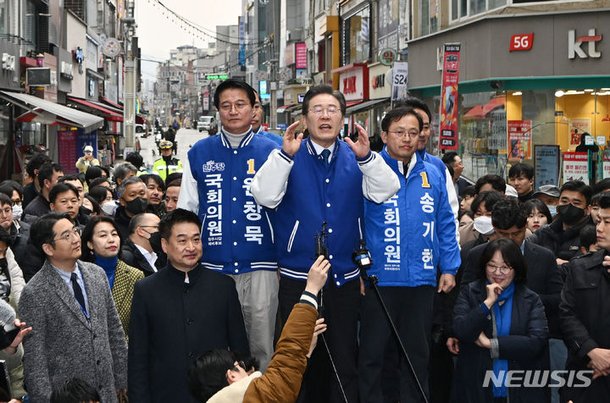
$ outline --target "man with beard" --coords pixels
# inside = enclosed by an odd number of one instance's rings
[[[127,348],[123,331],[112,297],[105,272],[96,265],[81,261],[81,245],[80,230],[69,218],[67,214],[47,214],[32,224],[30,242],[47,258],[42,268],[23,289],[19,305],[20,319],[36,330],[24,338],[24,374],[30,401],[35,402],[49,401],[53,389],[61,386],[68,380],[76,376],[96,386],[103,402],[119,402],[119,395],[124,395],[127,387]]]
[[[575,180],[564,183],[560,190],[560,194],[559,203],[557,207],[558,217],[550,224],[540,229],[528,240],[549,249],[555,254],[557,264],[562,265],[578,254],[580,247],[580,231],[583,227],[592,223],[590,216],[590,209],[589,205],[592,197],[592,188],[581,181]]]
[[[129,235],[129,225],[131,218],[138,214],[145,213],[148,205],[148,198],[147,189],[145,184],[140,177],[133,176],[123,181],[117,191],[119,199],[119,206],[116,210],[115,215],[115,221],[120,232],[122,239],[127,239]]]

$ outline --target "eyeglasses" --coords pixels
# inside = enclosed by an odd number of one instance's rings
[[[508,274],[512,269],[512,267],[506,265],[502,266],[496,266],[488,263],[486,266],[487,271],[491,273],[496,273],[494,272],[498,271],[502,274]]]
[[[316,106],[311,109],[311,111],[314,115],[318,116],[322,116],[325,112],[330,116],[337,114],[340,111],[338,107],[332,105],[325,108],[321,106]]]
[[[234,104],[227,103],[223,104],[220,105],[220,109],[225,112],[230,112],[234,107],[236,111],[240,111],[247,107],[250,104],[243,102],[238,102]]]
[[[387,132],[397,137],[402,138],[408,135],[409,138],[413,139],[419,136],[420,132],[416,130],[410,130],[408,131],[401,130],[397,131],[389,131]]]
[[[62,240],[67,241],[69,242],[73,236],[78,239],[79,238],[81,234],[81,230],[80,228],[75,226],[70,230],[66,231],[57,238],[52,239],[55,241]]]

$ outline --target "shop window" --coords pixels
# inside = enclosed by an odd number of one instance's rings
[[[4,1],[4,2],[0,1],[0,35],[5,36],[10,33],[9,30],[9,7],[8,2]]]

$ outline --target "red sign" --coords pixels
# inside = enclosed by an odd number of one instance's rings
[[[508,134],[508,139],[507,143],[509,148],[508,159],[512,161],[520,161],[526,159],[531,159],[532,143],[532,120],[508,120],[507,130]]]
[[[296,42],[295,45],[295,68],[298,69],[307,69],[307,48],[305,42]]]
[[[460,44],[444,44],[442,81],[441,94],[439,150],[458,150],[458,89],[460,56]]]
[[[532,49],[534,40],[534,33],[529,33],[525,34],[516,34],[511,37],[509,48],[509,52],[518,51],[528,51]]]
[[[57,131],[58,142],[59,164],[63,167],[66,174],[71,173],[76,173],[77,171],[75,165],[78,153],[77,148],[77,131]]]

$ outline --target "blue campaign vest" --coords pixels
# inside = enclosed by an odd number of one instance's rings
[[[443,273],[455,274],[461,263],[458,244],[455,235],[456,228],[452,211],[447,199],[445,179],[431,163],[420,160],[419,155],[415,164],[407,179],[398,169],[399,162],[390,157],[385,148],[380,154],[398,176],[401,184],[400,189],[396,195],[381,205],[365,200],[365,228],[367,245],[371,253],[373,264],[368,274],[378,276],[380,286],[401,286],[414,287],[426,285],[435,286],[437,282],[437,265]]]
[[[198,216],[202,222],[202,236],[203,250],[202,263],[206,268],[222,271],[226,274],[239,274],[257,270],[276,270],[277,266],[271,222],[267,211],[258,205],[249,191],[250,185],[257,170],[263,165],[271,151],[277,147],[274,143],[251,132],[243,138],[238,148],[233,149],[222,132],[217,136],[212,136],[197,142],[188,152],[189,163],[193,178],[197,181],[199,204]]]

